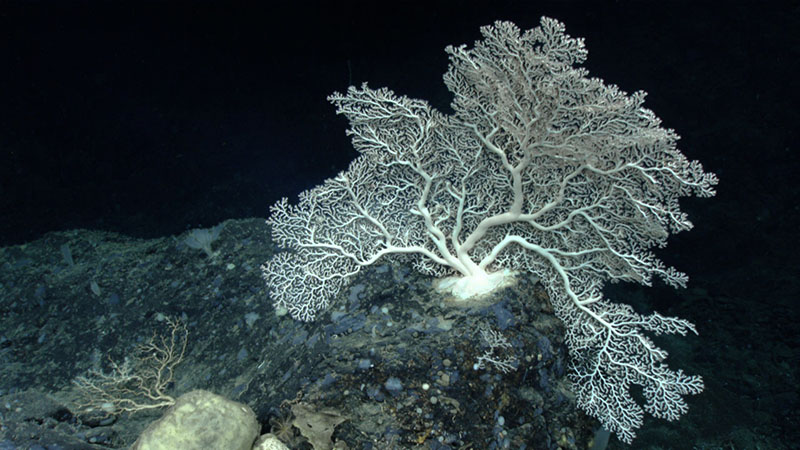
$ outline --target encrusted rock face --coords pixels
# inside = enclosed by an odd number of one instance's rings
[[[515,285],[499,291],[491,298],[462,307],[431,288],[429,278],[412,273],[402,266],[379,265],[364,272],[336,304],[343,306],[307,325],[285,317],[279,331],[290,347],[268,365],[285,367],[284,380],[277,388],[299,393],[303,403],[318,408],[332,408],[348,419],[336,427],[332,443],[346,443],[352,448],[369,442],[376,448],[412,448],[416,445],[440,445],[454,449],[467,444],[482,448],[536,444],[536,448],[586,448],[591,428],[583,414],[577,413],[566,376],[568,358],[562,323],[554,316],[544,291],[533,276],[521,276]],[[243,396],[261,415],[291,416],[290,407],[266,409],[279,403],[266,397],[268,393],[249,388]],[[286,442],[299,443],[305,441],[297,431],[282,434]],[[248,386],[267,385],[259,374]]]

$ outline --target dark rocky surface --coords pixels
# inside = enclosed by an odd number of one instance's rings
[[[164,317],[176,317],[186,324],[189,333],[186,354],[168,388],[176,396],[196,388],[206,389],[252,406],[265,431],[272,429],[294,448],[311,448],[291,425],[293,405],[301,403],[314,410],[335,412],[346,419],[334,432],[334,440],[351,448],[585,448],[593,423],[575,409],[566,378],[568,360],[561,327],[535,278],[525,277],[487,301],[468,307],[456,306],[431,289],[431,280],[401,267],[380,264],[365,270],[330,310],[310,324],[275,315],[257,268],[273,251],[262,219],[227,221],[219,239],[212,244],[213,257],[185,245],[184,236],[142,241],[111,233],[78,230],[53,233],[28,244],[0,249],[0,330],[0,358],[3,374],[0,384],[0,448],[125,448],[160,413],[156,411],[108,417],[84,411],[72,380],[92,368],[109,370],[109,361],[122,361],[150,338],[168,332]],[[499,333],[511,346],[494,350],[495,359],[509,363],[511,370],[490,363],[476,370],[477,359],[491,351],[481,331]]]

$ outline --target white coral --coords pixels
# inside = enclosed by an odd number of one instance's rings
[[[286,249],[262,267],[276,307],[287,309],[295,318],[312,321],[363,267],[385,258],[405,263],[426,274],[461,278],[449,286],[462,295],[483,294],[502,283],[491,279],[498,274],[529,270],[546,282],[557,314],[566,323],[573,360],[573,378],[579,404],[627,443],[631,441],[644,413],[628,393],[631,383],[644,386],[645,410],[658,417],[674,419],[687,410],[682,396],[703,390],[702,379],[669,370],[662,362],[667,353],[653,345],[645,333],[694,333],[694,327],[682,319],[636,314],[630,307],[605,300],[600,289],[608,281],[634,281],[649,286],[654,275],[674,286],[684,286],[687,276],[663,264],[650,249],[664,246],[669,235],[693,226],[677,204],[679,196],[713,196],[716,177],[678,151],[675,131],[663,128],[653,112],[643,107],[645,92],[626,93],[574,66],[587,58],[582,40],[565,35],[563,23],[543,17],[540,27],[522,32],[508,21],[481,28],[483,38],[472,47],[447,47],[451,63],[443,80],[454,95],[452,116],[436,111],[423,101],[395,95],[387,89],[355,88],[329,98],[350,122],[354,147],[361,153],[345,172],[302,194],[298,206],[284,200],[273,206],[269,221],[275,242]]]
[[[202,249],[210,259],[215,256],[211,246],[212,243],[217,240],[225,224],[220,224],[216,226],[208,229],[195,229],[191,230],[184,240],[184,243],[188,246],[195,249]]]

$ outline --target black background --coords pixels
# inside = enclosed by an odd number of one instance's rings
[[[118,231],[136,237],[163,236],[233,218],[268,216],[270,205],[283,196],[291,198],[347,167],[355,154],[344,132],[348,124],[325,99],[329,94],[363,82],[427,101],[446,112],[451,98],[441,80],[448,62],[443,47],[478,40],[480,26],[507,19],[525,29],[535,27],[543,14],[563,20],[569,34],[587,39],[589,72],[628,91],[649,91],[646,105],[682,136],[681,149],[720,176],[717,198],[683,201],[698,228],[673,238],[665,259],[693,275],[705,269],[729,275],[753,257],[779,268],[798,267],[795,254],[798,211],[797,104],[799,8],[766,3],[589,2],[281,2],[279,6],[234,2],[1,2],[0,17],[0,245],[23,243],[52,230],[83,228]]]
[[[451,97],[440,80],[448,62],[442,48],[449,44],[471,43],[479,37],[478,28],[497,19],[512,20],[522,28],[535,27],[541,14],[564,20],[571,35],[586,37],[590,72],[629,91],[648,90],[647,105],[682,136],[682,150],[721,176],[719,199],[697,204],[702,208],[730,201],[742,221],[796,220],[796,182],[797,159],[791,146],[796,140],[797,9],[741,4],[654,3],[434,2],[298,2],[278,7],[230,2],[0,2],[0,156],[0,244],[22,243],[50,230],[80,228],[108,229],[143,237],[177,233],[189,227],[212,225],[226,218],[268,216],[268,207],[281,196],[290,197],[345,168],[355,154],[344,134],[346,123],[325,100],[330,93],[367,80],[372,87],[386,86],[401,94],[424,99],[446,111]]]

